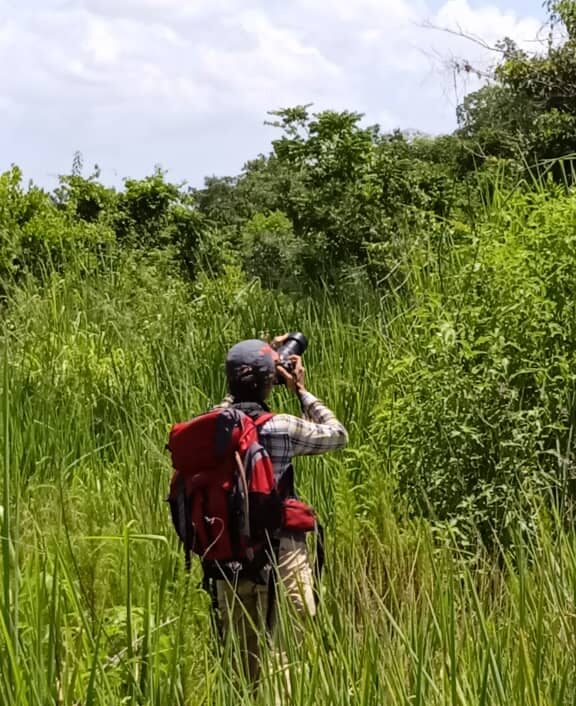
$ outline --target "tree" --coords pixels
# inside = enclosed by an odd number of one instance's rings
[[[576,0],[550,0],[547,4],[550,32],[544,53],[530,55],[509,39],[502,40],[498,46],[502,53],[502,60],[495,70],[492,83],[467,96],[458,110],[459,134],[467,143],[470,152],[479,160],[491,155],[526,160],[532,163],[564,157],[576,153]]]
[[[243,223],[281,213],[286,217],[285,231],[290,233],[291,253],[297,252],[301,275],[311,280],[336,281],[349,268],[362,268],[379,279],[396,265],[395,242],[406,233],[415,236],[426,220],[447,213],[451,197],[451,153],[432,148],[433,141],[420,137],[412,139],[399,132],[385,135],[376,126],[363,126],[361,113],[326,111],[311,113],[308,105],[273,111],[271,124],[281,130],[281,135],[272,142],[272,153],[247,163],[241,176],[234,179],[208,180],[204,189],[196,193],[197,207],[219,226],[228,229],[230,238],[243,252],[248,242],[252,253],[254,241],[246,238]],[[263,230],[269,240],[274,231]],[[444,146],[448,146],[451,138],[445,138]]]

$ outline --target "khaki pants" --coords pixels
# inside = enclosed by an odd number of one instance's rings
[[[268,586],[256,584],[246,579],[240,579],[235,586],[225,581],[217,581],[218,602],[221,613],[224,636],[233,628],[239,642],[242,653],[242,667],[255,685],[260,674],[260,651],[266,632],[266,622],[269,608]],[[316,611],[313,586],[313,577],[308,555],[305,539],[297,539],[291,536],[285,536],[280,539],[277,568],[276,601],[285,601],[291,618],[289,628],[297,646],[302,643],[305,617],[314,615]],[[288,662],[284,647],[283,634],[287,626],[279,624],[277,613],[275,610],[272,615],[274,661],[287,676]],[[285,677],[287,690],[289,685]]]

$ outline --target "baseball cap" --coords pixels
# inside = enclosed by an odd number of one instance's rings
[[[274,379],[276,372],[276,362],[279,354],[266,342],[258,339],[248,339],[235,344],[228,352],[226,359],[226,371],[229,381],[257,389],[267,385]]]

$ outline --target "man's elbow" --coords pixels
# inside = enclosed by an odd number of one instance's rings
[[[338,440],[337,450],[345,448],[348,444],[349,438],[348,433],[345,427],[340,424],[339,426],[337,438]]]

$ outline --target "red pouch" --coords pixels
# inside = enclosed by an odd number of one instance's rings
[[[283,504],[283,520],[282,529],[295,532],[307,532],[312,531],[316,528],[317,522],[314,510],[307,504],[295,498],[287,498]]]

